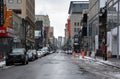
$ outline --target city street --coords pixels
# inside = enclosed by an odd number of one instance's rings
[[[105,66],[100,68],[104,68],[103,69],[103,70],[101,69],[100,72],[96,70],[99,70],[99,68],[98,69],[99,65],[94,65],[96,66],[97,66],[96,69],[93,64],[92,66],[91,63],[85,63],[86,60],[79,59],[75,58],[76,59],[72,58],[72,56],[71,55],[67,55],[63,53],[54,53],[56,54],[52,54],[41,58],[33,62],[31,62],[27,65],[19,65],[8,67],[6,67],[0,70],[0,79],[114,79],[116,78],[102,73],[103,71],[107,71],[108,70],[104,70],[105,68]],[[90,62],[89,60],[88,62]],[[93,68],[95,69],[93,69],[91,68]],[[109,70],[111,70],[110,68]]]
[[[120,79],[120,0],[52,0],[54,1],[48,0],[0,0],[0,79]]]

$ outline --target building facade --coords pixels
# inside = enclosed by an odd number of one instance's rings
[[[35,26],[36,24],[35,33],[35,48],[38,49],[42,48],[44,45],[44,38],[45,40],[44,36],[43,23],[43,21],[37,20],[36,19]]]
[[[49,40],[50,45],[53,45],[54,43],[54,27],[50,27],[49,30],[49,38],[48,36]]]
[[[44,34],[45,42],[44,43],[45,45],[49,43],[49,35],[50,23],[49,16],[47,15],[37,15],[35,16],[36,20],[43,21],[43,26]]]
[[[68,35],[68,24],[66,22],[64,31],[65,35],[64,40],[64,45],[68,44],[67,43]]]
[[[40,20],[43,21],[43,27],[50,27],[50,23],[49,16],[47,15],[37,15],[35,16],[36,20]]]
[[[89,50],[94,50],[98,48],[98,45],[95,49],[95,36],[99,37],[98,36],[99,32],[99,1],[101,0],[89,0],[90,4],[89,5],[89,10],[88,15],[89,13],[88,22],[88,35],[89,41],[88,39],[89,43]],[[97,38],[96,40],[98,40]]]
[[[54,27],[50,27],[49,32],[49,38],[54,37]]]
[[[13,26],[14,32],[14,36],[15,34],[13,41],[14,45],[13,46],[14,48],[18,48],[21,47],[19,48],[25,47],[25,28],[20,24],[22,24],[22,20],[20,16],[19,16],[15,13],[13,11],[12,16],[12,24],[11,25]]]
[[[70,35],[71,41],[71,45],[73,48],[74,40],[74,35],[78,35],[78,32],[81,30],[82,26],[81,27],[80,23],[82,19],[82,13],[84,9],[88,9],[89,5],[89,2],[87,1],[71,1],[69,9],[69,13],[68,11],[69,15],[70,23],[70,28],[71,34],[70,32],[71,37]]]
[[[119,57],[120,55],[120,0],[107,0],[107,5],[106,3],[107,9],[107,51],[110,51],[111,52],[113,56],[115,56]]]
[[[57,39],[58,44],[57,42],[58,46],[57,44],[58,48],[60,48],[62,47],[62,43],[63,39],[62,36],[58,36],[58,41]]]
[[[23,20],[23,23],[25,27],[26,31],[25,35],[26,33],[26,42],[27,48],[33,48],[34,47],[35,39],[34,41],[34,36],[35,22],[34,24],[35,20],[35,1],[33,0],[6,0],[7,9],[10,10],[11,10],[17,14],[22,18],[26,20]]]
[[[87,29],[88,31],[87,27],[88,13],[88,9],[84,9],[82,14],[82,18],[81,23],[82,28],[79,32],[79,38],[80,48],[82,49],[85,48],[83,49],[88,50],[88,42]]]
[[[98,49],[101,49],[101,45],[103,45],[103,43],[106,47],[107,45],[106,52],[106,53],[111,52],[112,55],[115,56],[119,57],[120,55],[120,45],[119,47],[120,41],[120,27],[119,29],[120,23],[120,19],[119,21],[120,15],[120,1],[118,0],[88,0],[90,1],[89,10],[88,24],[88,28],[89,44],[89,49],[94,51]]]

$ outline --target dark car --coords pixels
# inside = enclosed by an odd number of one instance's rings
[[[23,48],[17,48],[13,49],[10,53],[7,54],[6,59],[6,64],[7,66],[12,65],[15,63],[21,63],[25,65],[26,64],[28,64],[28,56],[25,49]]]

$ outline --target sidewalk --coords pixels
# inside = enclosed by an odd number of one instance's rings
[[[85,56],[86,59],[90,59],[94,61],[97,61],[104,64],[115,67],[120,68],[120,59],[114,58],[108,58],[108,60],[106,61],[103,60],[102,57],[96,57],[96,59],[91,57]]]

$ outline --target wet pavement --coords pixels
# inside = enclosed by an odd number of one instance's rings
[[[81,66],[74,61],[74,60],[69,57],[70,56],[62,53],[54,53],[56,54],[52,54],[41,58],[33,62],[31,62],[27,65],[19,65],[10,67],[6,67],[5,69],[0,70],[0,79],[109,79],[109,78],[102,75],[91,73],[91,72],[86,70],[83,66]]]

